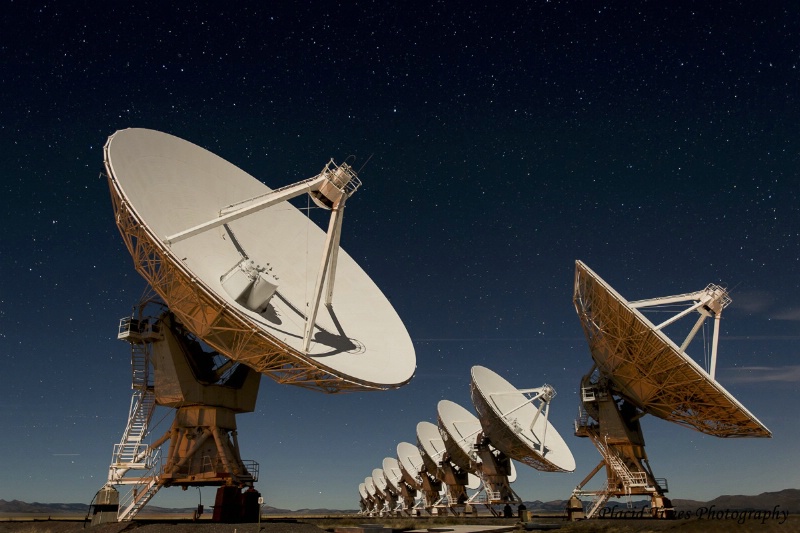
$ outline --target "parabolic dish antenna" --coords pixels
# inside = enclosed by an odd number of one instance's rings
[[[475,471],[470,455],[473,451],[478,435],[481,431],[481,426],[479,420],[465,408],[454,402],[447,400],[441,400],[437,406],[440,433],[451,461],[465,471]]]
[[[361,497],[365,501],[369,499],[368,493],[367,492],[365,483],[360,483],[358,489],[359,487],[359,493]]]
[[[397,446],[397,454],[400,467],[405,481],[410,485],[416,489],[422,489],[421,474],[424,463],[418,447],[408,442],[400,442]]]
[[[105,147],[105,161],[118,227],[139,271],[183,324],[215,350],[280,382],[331,392],[396,388],[410,381],[415,369],[414,348],[405,327],[386,297],[350,256],[338,247],[344,202],[361,183],[349,165],[330,163],[314,178],[274,190],[223,159],[191,143],[164,133],[143,129],[125,129],[112,134]],[[327,234],[285,200],[308,192],[314,203],[333,210]]]
[[[426,421],[417,424],[417,434],[421,455],[424,463],[429,473],[443,481],[446,481],[439,476],[440,470],[439,464],[444,460],[444,456],[447,450],[438,428],[436,425]],[[475,489],[480,486],[480,479],[466,469],[465,470],[468,474],[467,479],[466,488]]]
[[[481,366],[473,366],[471,372],[471,390],[473,403],[479,415],[480,425],[492,444],[509,457],[539,470],[553,472],[573,472],[576,466],[574,458],[567,444],[548,420],[548,409],[549,401],[555,394],[551,387],[546,386],[524,391],[535,395],[529,398],[506,380],[491,370]],[[533,402],[539,400],[538,406]]]
[[[576,261],[574,303],[583,327],[593,359],[600,373],[612,382],[620,394],[645,412],[717,437],[768,437],[772,435],[766,427],[665,334],[636,308],[637,302],[631,304],[581,261]],[[692,309],[708,316],[713,312],[713,302],[705,303],[702,295],[698,295],[698,302]],[[725,291],[715,286],[709,286],[710,297],[717,297],[713,292]]]
[[[397,494],[401,493],[402,472],[398,460],[392,457],[388,457],[383,460],[382,465],[385,478],[390,490]]]
[[[445,446],[438,429],[436,425],[426,421],[419,422],[416,428],[419,448],[423,461],[429,473],[436,476],[439,469],[439,464],[442,460],[446,451]]]
[[[367,493],[371,497],[376,497],[377,495],[376,485],[372,476],[367,476],[364,481]]]
[[[398,461],[404,482],[415,491],[419,491],[419,501],[412,504],[409,501],[408,508],[419,506],[430,510],[439,499],[442,486],[442,482],[438,479],[436,470],[427,472],[419,447],[407,442],[402,442],[397,445]]]
[[[469,503],[482,502],[495,514],[494,505],[505,503],[516,503],[521,501],[508,484],[516,479],[516,471],[511,460],[506,456],[502,456],[484,436],[480,422],[472,413],[460,405],[448,400],[442,400],[437,405],[439,427],[450,461],[475,477],[478,483],[468,488],[479,489],[483,483],[482,490],[470,497]]]
[[[373,470],[372,475],[377,491],[382,495],[386,494],[388,484],[383,469],[377,468]]]

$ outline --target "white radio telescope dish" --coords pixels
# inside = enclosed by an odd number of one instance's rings
[[[375,482],[372,476],[367,476],[364,482],[367,493],[370,497],[375,498],[378,494],[376,488]]]
[[[444,441],[437,425],[424,421],[417,424],[417,433],[420,450],[423,461],[429,472],[445,483],[448,481],[443,474],[440,464],[445,462],[445,455],[447,451]],[[480,479],[468,469],[463,468],[455,463],[451,463],[461,469],[467,474],[464,486],[469,489],[477,489],[480,485]]]
[[[516,471],[510,458],[504,457],[486,436],[477,417],[460,405],[448,400],[441,400],[437,407],[440,432],[445,443],[449,460],[474,477],[474,483],[467,488],[482,490],[469,498],[469,503],[482,502],[496,515],[494,506],[498,504],[519,503],[520,499],[508,485],[516,479]]]
[[[419,422],[416,429],[420,453],[428,472],[435,476],[438,476],[439,465],[442,461],[446,451],[445,446],[438,429],[436,425],[426,421]]]
[[[424,466],[423,460],[418,447],[408,442],[400,442],[397,446],[397,455],[403,478],[409,485],[416,489],[422,489],[422,484],[421,474]]]
[[[452,462],[464,470],[475,473],[475,469],[470,456],[474,449],[478,436],[481,432],[481,426],[479,420],[465,408],[454,402],[447,400],[441,400],[437,405],[439,428],[445,447]]]
[[[159,297],[147,296],[121,324],[117,336],[131,345],[132,398],[127,427],[113,453],[107,481],[96,498],[107,503],[95,508],[92,524],[131,520],[162,487],[219,486],[213,521],[253,520],[258,514],[258,462],[240,458],[235,415],[254,411],[261,373],[277,381],[329,393],[394,389],[410,381],[415,369],[414,347],[402,322],[384,294],[347,253],[340,249],[345,204],[362,182],[348,163],[328,162],[316,176],[272,189],[218,156],[177,137],[148,129],[125,129],[112,134],[104,146],[104,162],[117,226],[136,268]],[[303,194],[331,215],[326,233],[288,201]],[[176,409],[172,429],[162,437],[153,439],[151,421],[156,405]],[[130,486],[129,494],[120,500],[116,485]],[[159,308],[155,316],[148,316],[145,308]],[[170,451],[158,455],[167,442]]]
[[[382,463],[383,470],[386,481],[390,490],[397,494],[401,493],[402,472],[398,460],[393,457],[385,457]]]
[[[146,129],[125,129],[112,134],[105,147],[105,161],[118,227],[138,269],[184,326],[217,351],[280,382],[331,392],[396,388],[411,380],[415,369],[414,347],[404,325],[380,289],[348,254],[339,249],[344,202],[360,184],[350,165],[330,163],[316,176],[286,187],[271,189],[239,168],[198,146],[168,134]],[[327,234],[285,200],[308,192],[318,205],[332,208],[331,223]]]
[[[375,487],[379,494],[384,495],[386,494],[388,486],[384,471],[380,467],[372,470],[372,478],[375,484]]]
[[[526,391],[530,398],[492,370],[481,366],[473,366],[471,372],[471,390],[473,402],[478,413],[481,426],[493,445],[509,457],[539,470],[553,472],[573,472],[576,466],[574,458],[567,444],[548,420],[548,405],[555,392],[551,387],[546,386]]]
[[[412,489],[419,492],[420,499],[419,505],[430,511],[440,498],[439,494],[442,487],[442,483],[437,476],[437,470],[428,471],[419,448],[419,447],[407,442],[400,442],[397,447],[398,462],[402,473],[403,479]]]

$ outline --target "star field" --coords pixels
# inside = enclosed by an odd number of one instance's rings
[[[758,3],[548,2],[474,4],[440,1],[419,5],[369,2],[165,6],[155,2],[117,3],[10,1],[0,19],[0,150],[3,230],[0,234],[0,394],[1,452],[7,464],[0,486],[0,499],[88,503],[105,481],[113,444],[122,436],[130,397],[129,352],[116,338],[117,325],[145,291],[115,226],[103,171],[102,146],[118,128],[141,127],[166,131],[209,149],[275,188],[315,175],[329,159],[355,155],[364,185],[348,204],[342,243],[393,303],[415,342],[418,369],[414,381],[398,391],[330,397],[263,381],[256,412],[238,417],[243,455],[261,462],[261,490],[270,506],[357,508],[359,482],[403,441],[414,441],[417,421],[435,419],[437,401],[446,398],[470,408],[469,367],[487,365],[521,388],[552,384],[559,393],[551,408],[552,421],[573,450],[578,466],[574,475],[546,475],[521,466],[515,489],[524,499],[563,499],[600,458],[589,442],[571,435],[580,379],[592,361],[571,301],[574,261],[580,258],[630,300],[695,291],[715,282],[728,286],[734,303],[724,313],[717,379],[774,432],[773,440],[719,440],[648,417],[642,420],[655,475],[669,478],[672,498],[710,499],[721,494],[752,493],[800,487],[796,462],[794,411],[800,379],[800,175],[800,107],[800,10],[791,2]],[[197,493],[163,490],[153,505],[195,506]]]

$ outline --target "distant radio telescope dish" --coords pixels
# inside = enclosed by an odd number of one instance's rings
[[[400,494],[401,491],[402,473],[398,460],[392,457],[385,457],[382,464],[384,475],[389,489],[396,494]]]
[[[500,462],[495,446],[485,440],[480,422],[470,411],[456,403],[448,400],[442,400],[437,405],[439,427],[450,461],[469,473],[469,482],[466,488],[477,489],[483,487],[484,497],[483,501],[491,510],[494,503],[520,502],[519,498],[508,485],[516,479],[516,471],[510,458]],[[479,500],[479,494],[474,494],[469,501],[473,503]]]
[[[446,451],[444,443],[436,425],[426,421],[423,421],[418,424],[416,429],[417,433],[419,448],[423,462],[429,472],[435,476],[439,469],[439,465],[442,461]]]
[[[415,370],[414,348],[402,321],[378,287],[348,254],[339,249],[344,202],[361,183],[350,166],[331,162],[316,177],[273,190],[227,161],[198,146],[168,134],[144,129],[125,129],[112,134],[105,147],[105,161],[118,227],[139,271],[184,325],[215,350],[281,382],[330,392],[397,388],[410,380]],[[286,200],[307,192],[318,206],[332,209],[330,226],[327,234]]]
[[[364,483],[360,483],[358,489],[359,487],[359,493],[362,499],[362,500],[367,501],[369,498],[369,496],[366,489],[366,484]]]
[[[426,421],[417,424],[417,432],[419,447],[423,461],[430,474],[437,477],[442,481],[447,481],[438,475],[441,473],[440,463],[444,462],[444,456],[447,450],[438,428],[436,425]],[[480,486],[480,479],[467,469],[463,469],[468,473],[465,487],[469,489],[474,489]]]
[[[437,470],[428,471],[426,467],[421,454],[419,447],[407,442],[400,442],[397,447],[398,462],[402,473],[403,479],[410,487],[419,492],[420,498],[419,505],[429,510],[433,507],[440,498],[440,491],[442,487],[442,483],[437,476]]]
[[[437,405],[438,414],[439,430],[450,459],[454,464],[466,471],[476,472],[470,455],[473,451],[478,435],[481,431],[481,426],[479,420],[465,408],[449,400],[441,400]]]
[[[649,302],[629,302],[583,263],[577,260],[576,265],[574,302],[587,339],[592,357],[600,373],[611,381],[622,396],[644,411],[660,418],[693,428],[701,432],[719,437],[768,437],[772,435],[765,426],[667,336],[661,329],[668,324],[656,326],[638,310]],[[712,284],[705,291],[668,298],[655,299],[661,302],[694,299],[697,303],[689,310],[698,311],[703,319],[719,312],[729,301],[724,290]]]
[[[471,387],[472,399],[479,416],[480,425],[492,444],[509,457],[539,470],[551,472],[573,472],[576,466],[574,458],[567,444],[548,420],[548,408],[550,399],[555,395],[555,391],[548,386],[520,391],[506,380],[490,369],[480,366],[473,366],[471,372]],[[530,394],[530,399],[523,392]]]
[[[411,486],[416,489],[422,489],[422,483],[421,475],[424,464],[418,447],[408,442],[400,442],[397,446],[397,455],[400,468],[403,475],[403,479]]]
[[[372,470],[372,478],[374,482],[375,487],[379,494],[384,495],[386,494],[388,486],[387,480],[383,470],[378,468]]]
[[[369,497],[375,498],[378,494],[374,480],[372,476],[367,476],[364,481],[366,490]]]

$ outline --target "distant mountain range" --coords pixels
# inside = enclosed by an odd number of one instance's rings
[[[744,510],[770,510],[777,506],[782,510],[792,513],[800,513],[800,489],[787,489],[775,492],[767,492],[756,495],[724,495],[707,502],[681,499],[673,499],[672,503],[676,510],[693,511],[700,508],[713,506],[717,509]],[[29,513],[52,514],[84,514],[89,512],[89,505],[77,503],[29,503],[16,500],[8,501],[0,499],[0,513],[25,514]],[[287,510],[264,505],[263,510],[264,514],[287,515],[321,515],[356,514],[357,510],[309,509]],[[558,512],[564,511],[567,500],[556,500],[547,502],[537,501],[523,502],[529,511]],[[147,506],[143,512],[147,514],[191,514],[195,508],[177,509]],[[640,500],[631,502],[632,507],[639,508],[649,505],[649,500]],[[628,502],[621,502],[619,506],[626,506]],[[614,505],[614,500],[608,505]]]
[[[675,499],[671,501],[677,509],[688,510],[696,509],[700,507],[713,505],[718,509],[745,510],[765,510],[772,509],[777,505],[780,509],[795,513],[800,513],[800,489],[786,489],[778,492],[766,492],[755,496],[727,495],[720,496],[708,502],[701,502],[690,500]]]
[[[771,510],[777,505],[782,510],[792,513],[800,513],[800,489],[786,489],[776,492],[765,492],[758,495],[723,495],[707,502],[684,499],[671,499],[673,506],[676,510],[689,511],[694,511],[702,507],[709,507],[713,506],[717,509],[744,510]],[[528,510],[533,511],[554,512],[563,511],[566,506],[566,500],[557,500],[544,502],[538,501],[524,502]],[[649,499],[630,502],[631,507],[640,509],[651,504]],[[612,506],[616,503],[621,507],[629,505],[627,501],[619,502],[612,500],[607,505]]]
[[[0,513],[27,514],[87,514],[90,510],[90,505],[79,503],[41,503],[37,502],[29,503],[17,500],[7,501],[0,498]],[[262,509],[264,514],[291,515],[319,515],[356,514],[356,510],[307,509],[292,510],[282,509],[264,505]],[[195,508],[166,508],[149,505],[141,513],[146,514],[192,514]],[[206,511],[211,512],[210,506],[206,506]]]
[[[69,504],[65,503],[28,503],[17,500],[7,501],[0,499],[0,513],[36,513],[57,514],[61,513],[78,514],[85,513],[89,510],[89,505],[74,503]]]

